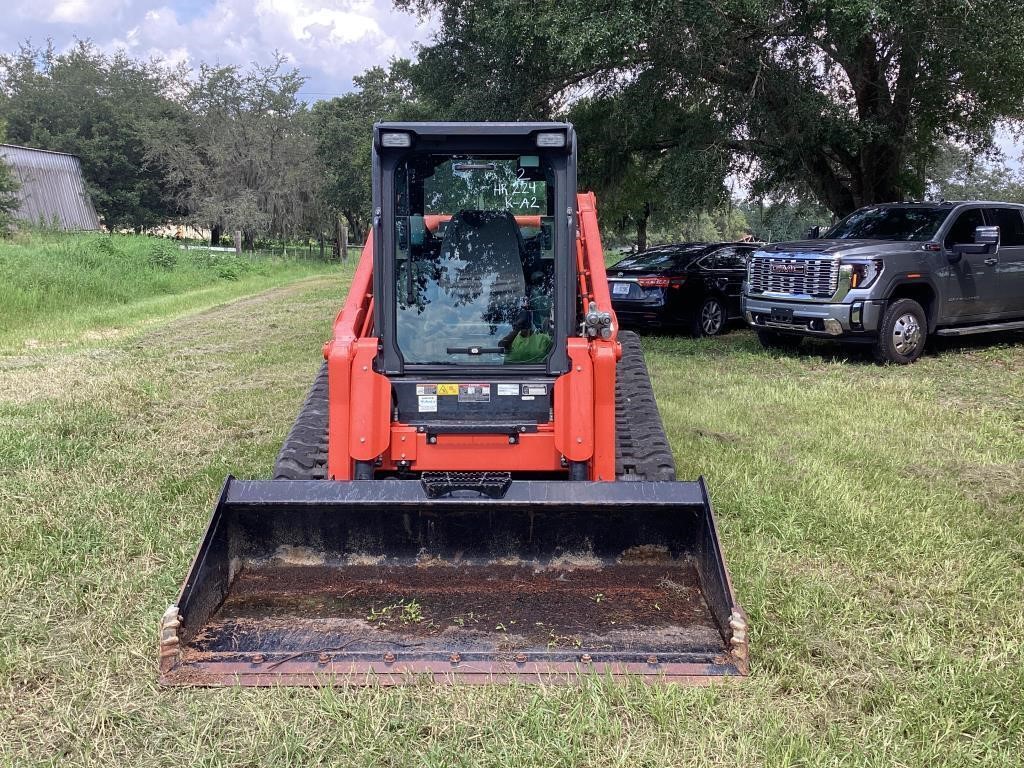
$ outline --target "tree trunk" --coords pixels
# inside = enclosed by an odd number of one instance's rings
[[[223,228],[220,224],[215,224],[211,228],[210,246],[219,246]]]
[[[345,212],[344,216],[348,226],[349,241],[362,244],[365,239],[357,217],[350,212]]]
[[[644,204],[642,217],[638,218],[636,223],[637,231],[637,251],[644,251],[647,247],[647,230],[651,209],[650,202],[645,202]]]

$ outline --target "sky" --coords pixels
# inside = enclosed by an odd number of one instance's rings
[[[352,77],[375,65],[386,65],[391,58],[413,56],[415,43],[427,41],[432,31],[430,23],[394,9],[391,0],[0,0],[7,13],[0,11],[0,51],[12,51],[26,39],[43,46],[49,38],[60,51],[77,39],[88,39],[108,53],[120,48],[137,58],[157,57],[172,63],[251,64],[268,62],[277,49],[309,79],[300,94],[307,102],[351,91]]]

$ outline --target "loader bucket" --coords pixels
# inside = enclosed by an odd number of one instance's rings
[[[404,682],[425,674],[442,681],[487,682],[514,679],[558,681],[588,672],[691,682],[747,673],[746,619],[734,600],[718,542],[710,502],[703,482],[625,482],[511,481],[501,499],[463,490],[440,496],[417,481],[237,481],[229,477],[176,604],[163,615],[160,634],[161,683],[168,685],[302,685]]]

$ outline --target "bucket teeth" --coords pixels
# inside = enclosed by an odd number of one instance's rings
[[[731,631],[730,641],[732,654],[740,668],[746,672],[749,662],[749,643],[747,633],[748,626],[746,618],[742,611],[734,611],[729,618],[729,624]]]
[[[178,629],[182,623],[178,605],[170,605],[160,620],[159,633],[159,656],[162,669],[170,669],[177,662],[180,648]]]

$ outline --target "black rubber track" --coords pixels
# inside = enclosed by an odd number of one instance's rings
[[[657,406],[638,335],[634,332],[620,331],[618,337],[622,350],[622,356],[617,366],[616,390],[616,473],[619,480],[675,480],[675,463]]]
[[[674,460],[659,414],[639,338],[635,333],[624,331],[618,334],[623,353],[617,367],[616,395],[616,475],[621,480],[675,480]],[[316,377],[297,418],[282,447],[274,466],[273,478],[301,480],[326,478],[328,405],[326,362]]]
[[[325,362],[318,373],[295,422],[285,441],[275,462],[273,475],[274,479],[312,480],[326,479],[328,411],[327,366]]]

